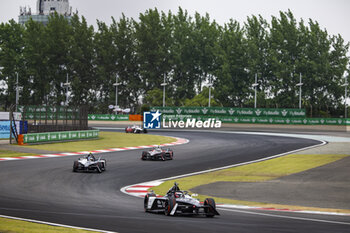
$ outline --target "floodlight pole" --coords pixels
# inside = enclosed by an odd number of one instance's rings
[[[345,82],[342,86],[346,87],[345,88],[345,92],[344,103],[345,110],[344,114],[346,120],[347,117],[347,102],[346,104],[347,98],[347,88],[349,83],[348,82],[347,78],[345,76]]]
[[[17,113],[17,108],[19,101],[19,87],[18,83],[19,85],[18,80],[18,72],[16,72],[16,106],[15,110]]]
[[[302,89],[302,84],[303,86],[302,80],[302,76],[300,72],[300,82],[295,86],[299,86],[299,109],[301,109],[301,103]]]
[[[209,96],[208,107],[211,107],[211,94],[212,80],[210,75],[209,78]]]
[[[122,83],[118,83],[118,74],[116,74],[116,82],[113,84],[116,88],[116,94],[115,103],[116,107],[115,105],[116,110],[116,114],[117,114],[118,102],[118,86]]]
[[[345,106],[345,118],[347,118],[347,105],[346,101],[347,95],[347,86],[345,86],[345,104],[344,102]],[[346,84],[348,84],[347,82]]]
[[[66,77],[66,81],[67,82],[63,83],[63,85],[66,89],[66,97],[65,106],[68,106],[68,99],[69,95],[68,93],[70,85],[68,78],[69,80],[69,76],[67,72]]]
[[[258,84],[257,81],[257,72],[255,75],[255,83],[252,84],[252,87],[254,87],[254,93],[255,91],[254,98],[254,108],[257,108],[257,88]]]
[[[165,107],[165,86],[168,84],[164,81],[167,81],[165,80],[166,78],[166,74],[164,74],[163,83],[161,83],[161,86],[163,86],[163,107]]]

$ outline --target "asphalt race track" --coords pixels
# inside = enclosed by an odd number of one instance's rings
[[[228,210],[218,209],[221,215],[213,218],[197,217],[168,217],[161,214],[143,213],[143,199],[130,196],[120,192],[120,188],[132,184],[238,163],[254,160],[312,145],[319,144],[320,141],[283,137],[201,132],[187,132],[159,131],[154,133],[187,138],[191,142],[187,144],[173,147],[175,157],[173,161],[140,161],[141,150],[110,153],[106,153],[101,156],[107,160],[107,171],[101,174],[95,173],[72,173],[73,160],[80,156],[0,162],[0,214],[75,226],[119,232],[262,232],[270,233],[275,232],[350,232],[350,218],[345,216],[312,215],[263,211],[239,210]]]

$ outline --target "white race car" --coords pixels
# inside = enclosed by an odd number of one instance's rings
[[[133,125],[134,126],[129,126],[125,128],[125,132],[128,133],[147,133],[147,129],[145,129],[139,126]]]
[[[195,195],[189,195],[187,191],[181,191],[176,183],[175,183],[173,187],[169,190],[165,196],[159,196],[152,192],[146,194],[144,201],[144,210],[147,212],[159,213],[163,213],[168,216],[179,215],[203,215],[207,217],[213,217],[216,215],[220,215],[216,209],[216,205],[214,199],[210,198],[206,198],[202,204],[198,199],[194,198]]]
[[[76,161],[74,161],[73,168],[73,172],[82,171],[97,171],[100,173],[101,173],[106,170],[106,160],[104,159],[99,158],[97,159],[91,154],[93,153],[88,153],[90,154],[85,157],[80,158]]]

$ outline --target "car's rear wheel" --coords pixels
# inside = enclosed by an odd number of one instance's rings
[[[165,204],[165,214],[166,216],[170,216],[171,213],[173,209],[176,204],[176,200],[174,196],[170,196]]]
[[[157,196],[153,193],[149,193],[145,195],[144,200],[144,210],[146,213],[149,209],[148,208],[148,203],[149,197],[153,197]]]
[[[77,172],[79,165],[78,161],[74,161],[73,168],[73,172]]]
[[[210,198],[207,198],[206,200],[205,198],[204,205],[208,206],[204,208],[204,210],[206,214],[206,217],[214,217],[215,213],[216,205],[214,199]]]

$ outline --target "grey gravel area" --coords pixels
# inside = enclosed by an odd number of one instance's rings
[[[331,142],[333,143],[329,143],[323,146],[317,147],[312,149],[301,151],[294,154],[339,154],[350,155],[350,143],[338,142]]]
[[[236,200],[251,201],[267,203],[304,206],[311,207],[345,209],[350,209],[350,157],[346,157],[342,159],[332,163],[295,174],[264,182],[251,183],[249,182],[219,182],[200,186],[190,190],[196,193],[218,197],[227,198]],[[350,143],[330,143],[324,146],[299,152],[298,154],[350,154]]]

